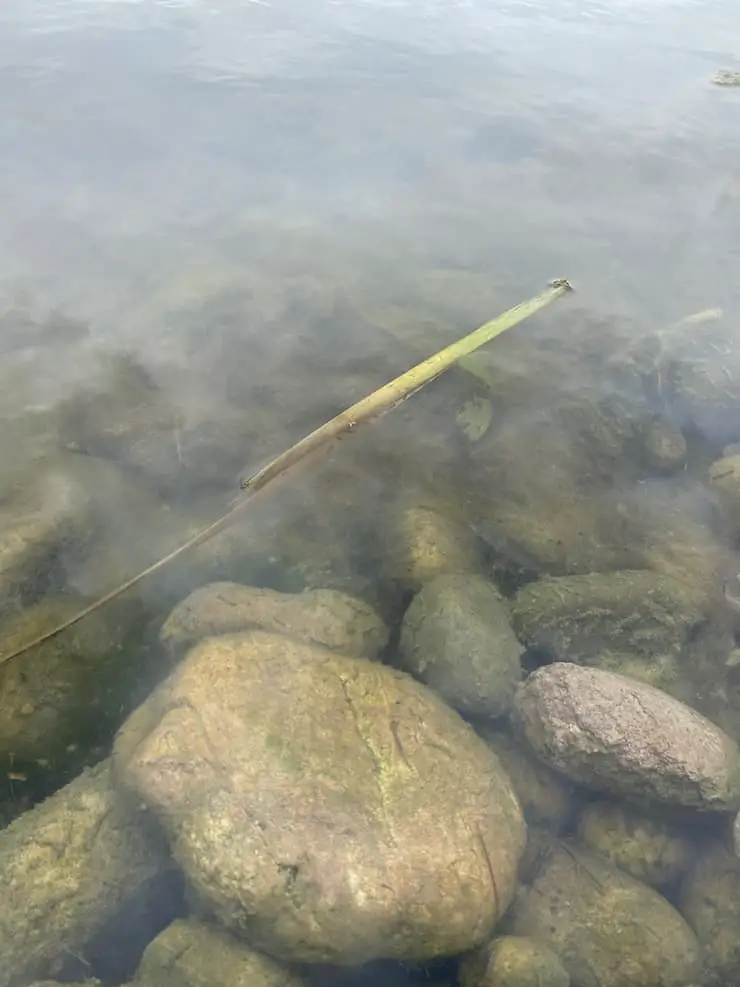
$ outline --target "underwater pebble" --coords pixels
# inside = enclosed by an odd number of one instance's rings
[[[507,607],[495,586],[484,578],[459,574],[437,576],[414,597],[403,618],[399,647],[399,660],[403,668],[413,674],[453,706],[465,714],[499,717],[509,714],[521,675],[520,658],[523,649],[512,628]]]
[[[132,984],[147,987],[255,987],[307,987],[307,981],[278,962],[253,950],[216,926],[193,920],[178,919],[157,936],[146,948]]]
[[[671,904],[654,890],[614,867],[599,855],[568,842],[558,844],[542,858],[539,869],[530,885],[521,888],[511,913],[511,928],[516,935],[528,936],[547,945],[557,955],[569,974],[574,987],[681,987],[700,978],[700,952],[696,936],[685,920]]]
[[[503,730],[487,724],[476,727],[478,731],[500,760],[514,787],[528,823],[544,824],[556,832],[566,820],[570,812],[570,785],[562,775],[554,771],[533,755],[525,743],[519,738],[514,738]]]
[[[485,947],[463,957],[458,976],[459,987],[570,987],[570,977],[557,956],[547,945],[528,938],[517,936],[502,936],[496,938]]]
[[[709,983],[728,985],[740,982],[740,861],[724,841],[708,839],[698,849],[696,860],[681,884],[677,905],[696,933],[700,942],[705,969],[710,976]]]
[[[0,902],[0,986],[6,987],[57,974],[72,955],[84,954],[86,944],[126,908],[148,897],[169,866],[162,844],[149,830],[145,817],[115,793],[110,762],[106,760],[73,781],[0,832],[0,872],[3,876],[3,893]]]
[[[687,867],[692,857],[692,845],[690,839],[679,827],[651,816],[636,807],[604,800],[585,804],[579,815],[576,830],[578,837],[584,845],[601,854],[618,867],[639,880],[658,888],[663,887],[676,880]]]
[[[122,661],[121,648],[124,631],[115,617],[115,611],[101,609],[81,622],[70,632],[61,634],[4,664],[0,660],[0,759],[17,765],[25,761],[50,761],[57,770],[74,764],[79,754],[72,747],[97,738],[104,718],[103,701],[120,681],[125,667],[130,668],[130,662]],[[0,619],[0,638],[3,650],[11,651],[76,613],[90,601],[71,594],[48,598]],[[116,713],[120,703],[114,702]]]
[[[676,653],[702,619],[702,611],[696,604],[693,591],[682,582],[656,572],[623,570],[614,572],[547,578],[528,583],[518,591],[511,602],[513,624],[520,638],[530,646],[546,649],[555,655],[588,662],[605,652],[640,654],[648,656]]]
[[[376,658],[387,643],[388,631],[382,620],[367,603],[335,590],[315,589],[298,594],[292,594],[229,582],[216,582],[197,589],[174,608],[161,629],[160,640],[169,649],[181,648],[205,637],[255,628],[285,634],[322,645],[350,656]]]
[[[518,863],[527,837],[520,804],[498,760],[472,728],[424,686],[407,675],[376,662],[345,656],[286,636],[255,631],[209,638],[192,648],[165,683],[131,715],[117,736],[114,758],[119,778],[155,813],[194,892],[216,919],[260,950],[286,961],[357,964],[381,957],[418,961],[464,952],[485,943],[514,896]]]
[[[515,720],[538,756],[576,782],[619,796],[691,807],[704,811],[729,812],[740,808],[740,751],[735,742],[713,723],[688,706],[657,689],[621,675],[559,661],[536,671],[519,688],[515,704]]]
[[[481,561],[477,538],[469,526],[450,519],[440,510],[419,503],[404,507],[394,506],[385,521],[382,535],[385,551],[384,567],[388,576],[403,590],[417,592],[427,583],[443,573],[475,573],[481,570]]]

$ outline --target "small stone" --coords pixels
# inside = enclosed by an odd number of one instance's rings
[[[84,773],[0,832],[0,871],[3,876],[3,894],[0,903],[0,987],[6,987],[57,974],[71,956],[84,954],[86,944],[103,929],[115,926],[116,917],[127,909],[143,903],[168,869],[167,858],[158,838],[152,835],[145,818],[114,791],[109,760]]]
[[[559,661],[534,672],[519,688],[515,705],[516,722],[539,757],[574,781],[622,797],[686,806],[705,811],[729,812],[740,808],[740,752],[734,740],[692,708],[657,689],[621,675]]]
[[[688,866],[692,853],[691,841],[681,829],[665,821],[652,817],[636,807],[605,800],[601,800],[585,804],[577,823],[577,834],[583,844],[593,850],[600,853],[616,866],[640,880],[657,888],[665,887],[675,881]]]
[[[563,825],[570,812],[570,786],[561,774],[554,771],[533,755],[524,742],[501,729],[496,729],[488,725],[482,725],[477,729],[500,760],[514,787],[528,823],[543,824],[556,831]]]
[[[656,572],[622,570],[614,572],[547,578],[527,584],[515,595],[511,605],[514,626],[520,638],[530,646],[546,649],[553,654],[587,662],[605,652],[664,655],[678,652],[692,631],[702,620],[702,611],[696,604],[693,591],[680,581]]]
[[[475,573],[481,570],[481,562],[477,539],[471,528],[465,524],[447,518],[441,510],[421,504],[414,504],[395,510],[387,520],[384,533],[387,574],[402,590],[416,592],[437,576],[447,573]]]
[[[710,486],[716,493],[723,507],[729,521],[736,532],[740,527],[740,454],[735,454],[715,460],[710,466],[708,477]]]
[[[507,607],[495,586],[481,577],[451,574],[440,576],[427,584],[414,598],[403,619],[399,650],[401,665],[464,714],[494,717],[506,716],[510,710],[516,689],[521,677],[520,658],[523,649],[511,626]]]
[[[459,987],[570,987],[570,977],[557,956],[548,946],[529,938],[521,936],[502,936],[496,938],[487,946],[464,957],[461,963],[458,978]]]
[[[650,421],[644,428],[642,434],[643,449],[647,465],[656,470],[669,472],[681,469],[686,462],[687,450],[686,440],[682,431],[663,419],[657,418]]]
[[[193,920],[179,919],[171,924],[152,941],[144,952],[134,980],[134,985],[145,987],[307,987],[307,981],[274,960],[251,949],[216,926]]]
[[[57,769],[76,759],[76,746],[89,738],[98,737],[104,715],[104,701],[122,674],[123,663],[120,650],[125,631],[115,618],[115,610],[100,610],[65,632],[3,664],[0,657],[0,758],[18,761],[52,761]],[[48,598],[0,619],[0,640],[6,654],[75,614],[90,601],[71,594]],[[117,713],[119,702],[114,703]]]
[[[382,620],[367,603],[335,590],[318,589],[292,594],[229,582],[217,582],[198,589],[177,605],[165,622],[160,633],[160,641],[170,649],[183,648],[205,637],[255,628],[285,634],[319,644],[346,655],[376,659],[387,643],[388,631]]]
[[[706,982],[727,985],[740,983],[740,861],[724,841],[710,840],[699,847],[695,862],[683,881],[678,894],[678,908],[695,931],[701,945],[705,968],[712,978]]]
[[[542,858],[539,871],[530,886],[521,889],[511,913],[511,927],[514,934],[529,937],[548,946],[560,959],[576,987],[681,987],[700,978],[700,955],[698,942],[692,930],[676,909],[657,892],[614,867],[603,858],[572,843],[562,842]]]

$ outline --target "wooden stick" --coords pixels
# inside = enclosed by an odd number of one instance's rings
[[[546,292],[505,312],[456,342],[446,347],[353,405],[300,440],[261,469],[240,483],[241,493],[226,512],[171,552],[92,602],[72,616],[8,654],[0,654],[0,666],[53,638],[188,552],[192,551],[232,525],[251,505],[256,496],[279,479],[286,479],[296,467],[327,447],[334,441],[389,412],[445,372],[459,360],[538,311],[572,288],[566,279],[552,281]]]

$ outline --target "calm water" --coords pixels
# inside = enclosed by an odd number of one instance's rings
[[[554,276],[568,275],[582,292],[582,302],[602,312],[648,310],[661,318],[708,305],[737,306],[738,118],[738,92],[708,85],[715,69],[736,64],[740,12],[723,0],[514,1],[493,6],[481,0],[331,2],[326,0],[156,2],[152,0],[60,0],[30,4],[6,0],[0,14],[0,208],[0,291],[4,300],[91,318],[96,332],[111,333],[121,343],[139,336],[151,347],[151,329],[136,322],[143,301],[177,272],[206,270],[216,278],[248,249],[270,272],[271,258],[294,244],[291,264],[311,272],[311,252],[357,259],[369,281],[388,264],[486,271],[512,302]],[[181,288],[187,300],[200,290],[193,284]],[[355,283],[364,276],[348,261]]]
[[[251,408],[265,413],[255,430],[268,438],[243,454],[252,467],[303,431],[441,344],[564,275],[575,284],[580,307],[605,320],[627,316],[643,326],[662,325],[698,309],[721,307],[729,319],[740,317],[740,91],[709,84],[718,68],[740,68],[740,6],[719,0],[291,0],[2,0],[0,21],[0,409],[5,421],[54,407],[96,378],[101,350],[128,349],[161,382],[187,419],[218,422]],[[239,451],[216,460],[213,486],[235,491]],[[18,330],[17,314],[30,316],[30,336]]]

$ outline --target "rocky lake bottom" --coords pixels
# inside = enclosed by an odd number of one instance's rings
[[[208,352],[158,376],[130,355],[89,344],[95,383],[12,419],[0,468],[0,752],[6,784],[0,835],[0,987],[64,983],[193,987],[353,987],[370,983],[474,987],[711,987],[740,981],[740,582],[740,348],[735,326],[718,311],[699,312],[660,329],[595,319],[569,297],[495,342],[387,417],[356,434],[226,531],[67,631],[8,662],[1,658],[177,546],[233,499],[242,476],[386,379],[514,301],[482,277],[434,275],[447,306],[378,307],[298,278],[273,290],[240,274],[232,285],[217,284],[190,319],[213,326]],[[278,326],[290,326],[291,297],[319,323],[345,326],[355,363],[332,375],[333,339],[316,352],[292,333],[281,353]],[[3,315],[2,339],[43,337],[60,326],[17,309]],[[149,317],[160,325],[188,320],[164,299]],[[24,364],[10,346],[1,373],[16,377]],[[194,379],[221,400],[198,402]]]

